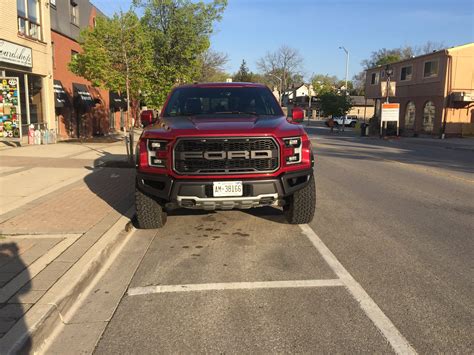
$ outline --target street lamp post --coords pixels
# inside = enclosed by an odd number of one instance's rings
[[[385,67],[386,83],[386,93],[385,91],[386,99],[386,103],[389,103],[390,89],[390,83],[391,77],[393,73],[393,69],[391,68],[389,64],[388,63]],[[380,134],[381,138],[383,134],[383,127],[384,125],[382,121],[381,123],[381,130]],[[385,123],[385,129],[387,132],[388,127],[388,123],[389,122]],[[397,137],[398,135],[398,121],[397,123]]]
[[[390,82],[391,76],[393,73],[393,69],[387,64],[385,68],[386,80],[386,103],[389,103],[390,89]]]
[[[279,99],[279,103],[281,107],[282,101],[282,78],[281,78],[276,75],[269,73],[267,74],[271,76],[272,76],[279,80],[280,82]]]
[[[346,63],[345,82],[345,94],[347,97],[348,89],[348,74],[349,56],[349,52],[344,46],[340,46],[339,49],[341,49],[345,52],[346,56]],[[345,117],[343,117],[342,124],[342,131],[344,131],[345,123]]]

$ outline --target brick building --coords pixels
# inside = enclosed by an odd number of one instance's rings
[[[87,0],[79,0],[57,1],[52,0],[50,4],[51,32],[51,40],[53,51],[53,58],[52,62],[54,82],[55,100],[55,112],[59,138],[78,137],[89,137],[95,135],[103,135],[123,127],[124,123],[123,109],[127,109],[125,103],[118,95],[92,86],[90,82],[83,78],[74,74],[68,69],[68,65],[74,55],[81,52],[81,48],[78,42],[81,30],[88,27],[94,27],[96,16],[104,16],[98,9]]]
[[[18,95],[15,99],[18,103],[18,109],[15,113],[19,119],[23,139],[17,138],[23,142],[27,141],[26,137],[29,125],[33,124],[36,129],[56,129],[54,117],[54,103],[52,69],[52,55],[49,8],[49,1],[17,0],[0,0],[0,77],[10,77],[18,81],[18,90],[13,94]],[[2,99],[0,122],[3,132],[3,121],[7,122],[11,115],[11,107],[4,104]]]
[[[458,136],[474,134],[474,42],[464,45],[446,49],[394,63],[389,66],[394,71],[390,79],[396,82],[396,89],[395,96],[390,98],[391,102],[400,103],[400,127],[403,134],[408,135],[420,134]],[[381,103],[385,100],[381,88],[381,82],[386,80],[385,66],[367,69],[365,92],[367,98],[375,100],[375,115],[379,118]]]

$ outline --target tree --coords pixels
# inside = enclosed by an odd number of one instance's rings
[[[311,82],[313,86],[313,90],[314,90],[317,96],[319,96],[324,93],[328,92],[332,92],[336,90],[337,86],[338,79],[336,76],[332,76],[320,74],[316,74],[311,78]]]
[[[365,70],[359,73],[354,75],[352,79],[354,89],[353,90],[353,94],[355,95],[359,95],[364,96],[365,94],[365,88],[366,74]]]
[[[325,116],[336,116],[336,117],[345,115],[352,108],[352,104],[349,95],[341,95],[334,92],[325,92],[319,96],[319,100],[321,110]]]
[[[227,54],[208,49],[200,55],[199,62],[199,69],[195,80],[199,82],[207,82],[224,81],[229,75],[225,72],[224,67],[228,60]]]
[[[199,74],[201,56],[210,46],[209,38],[213,31],[213,25],[215,21],[219,21],[227,4],[227,0],[218,0],[193,2],[189,0],[134,0],[134,4],[143,10],[142,22],[149,32],[153,42],[154,54],[154,70],[151,77],[153,91],[149,98],[153,104],[158,106],[162,104],[171,88],[178,83],[189,82]]]
[[[420,46],[412,46],[406,45],[401,47],[390,49],[383,48],[379,50],[372,52],[370,57],[362,61],[362,66],[366,69],[389,64],[416,56],[427,54],[440,49],[444,48],[444,43],[428,41],[424,45]]]
[[[132,129],[131,119],[129,119],[130,103],[137,103],[142,93],[150,87],[149,77],[152,67],[152,48],[149,35],[134,12],[130,10],[125,13],[116,14],[111,18],[97,17],[95,27],[86,29],[81,32],[81,44],[83,52],[73,57],[69,65],[70,70],[92,82],[96,86],[126,94],[127,102],[127,119],[130,129]]]
[[[242,60],[242,62],[240,66],[239,71],[234,75],[233,80],[233,81],[238,82],[252,82],[252,74],[247,66],[246,61],[244,60]]]
[[[267,52],[264,57],[260,58],[257,63],[257,66],[263,74],[272,78],[271,81],[274,85],[280,85],[279,80],[272,76],[272,74],[282,79],[282,90],[287,89],[292,84],[298,82],[294,81],[301,78],[301,70],[303,59],[297,50],[286,45],[283,45],[274,52]]]

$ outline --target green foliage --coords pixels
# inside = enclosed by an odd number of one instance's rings
[[[420,46],[411,46],[407,45],[396,48],[390,49],[383,48],[376,51],[372,52],[370,57],[362,62],[362,65],[367,69],[379,66],[382,66],[413,57],[416,56],[425,54],[430,53],[433,51],[439,50],[444,47],[443,43],[440,43],[428,41],[424,45]]]
[[[325,93],[332,92],[333,92],[337,89],[337,85],[338,79],[336,76],[332,76],[320,74],[316,74],[311,78],[311,82],[313,86],[313,90],[314,90],[317,96],[319,96]]]
[[[352,108],[352,104],[349,96],[345,95],[341,95],[334,92],[323,92],[319,97],[320,107],[325,116],[342,116],[346,114]]]
[[[93,85],[121,93],[126,93],[127,79],[130,87],[130,100],[139,99],[140,91],[146,90],[149,85],[147,78],[152,66],[152,48],[149,36],[133,10],[119,15],[115,15],[111,18],[97,17],[95,27],[86,29],[81,32],[81,43],[83,52],[73,57],[68,67],[71,71],[91,81]]]
[[[239,69],[239,70],[233,77],[233,81],[238,82],[252,82],[252,74],[247,66],[245,59],[244,61],[243,59]]]
[[[168,93],[173,86],[180,83],[190,82],[199,75],[200,57],[210,46],[209,38],[213,31],[213,23],[220,20],[223,12],[227,4],[227,0],[214,0],[210,2],[199,1],[195,3],[188,0],[135,0],[134,4],[142,8],[144,13],[142,23],[147,29],[153,42],[154,52],[153,58],[154,68],[151,77],[152,90],[149,99],[155,105],[162,105]]]

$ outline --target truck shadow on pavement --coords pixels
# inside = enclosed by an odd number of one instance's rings
[[[252,216],[272,222],[280,224],[288,224],[286,219],[281,208],[267,206],[261,207],[244,210],[242,212]]]
[[[13,242],[5,242],[0,239],[0,295],[2,298],[0,305],[0,354],[11,353],[29,353],[31,349],[31,338],[23,318],[25,314],[31,306],[20,299],[21,295],[28,293],[30,287],[30,276],[25,264],[21,258],[17,244]],[[21,281],[24,286],[10,298],[6,299],[7,290],[6,286],[10,284],[15,277],[21,273]],[[12,337],[6,334],[15,327],[14,331],[15,337]],[[21,344],[21,349],[15,348],[15,344]]]
[[[93,166],[85,167],[92,172],[84,177],[84,181],[88,188],[92,192],[109,206],[122,215],[126,215],[126,212],[133,206],[134,202],[135,174],[135,168],[127,160],[126,154],[111,154],[107,152],[101,152],[103,155],[95,160]]]
[[[116,211],[122,215],[126,215],[126,213],[134,204],[135,180],[135,167],[128,162],[126,155],[118,155],[102,152],[103,156],[94,160],[94,167],[87,167],[92,173],[86,176],[84,180],[89,189]],[[240,211],[245,214],[281,224],[287,224],[286,220],[281,209],[273,207],[260,207]],[[187,216],[211,216],[217,212],[210,211],[180,208],[174,210],[168,211],[168,217]],[[138,227],[136,215],[132,219],[134,226]]]

